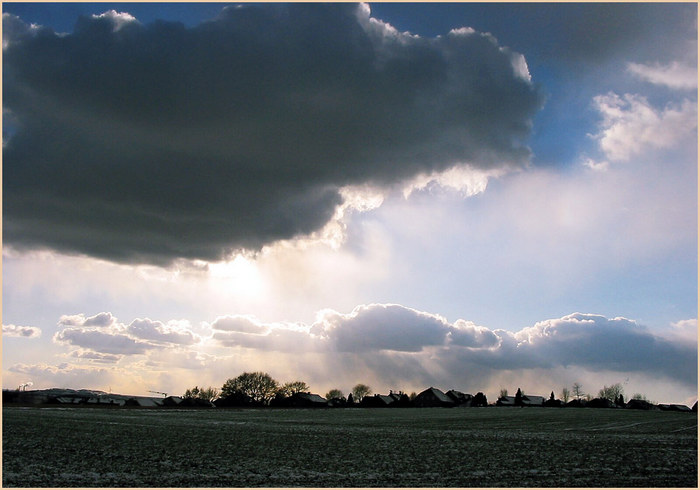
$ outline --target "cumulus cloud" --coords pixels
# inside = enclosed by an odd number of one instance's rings
[[[123,355],[108,354],[86,350],[78,349],[70,353],[71,357],[79,359],[84,359],[90,361],[106,363],[113,363],[118,361],[122,359]]]
[[[312,234],[325,226],[344,202],[343,188],[362,185],[387,186],[465,165],[483,171],[526,165],[530,154],[526,145],[532,118],[543,102],[521,55],[499,45],[494,37],[465,28],[431,39],[400,32],[372,17],[368,7],[345,4],[295,4],[225,7],[217,18],[189,29],[178,23],[160,22],[144,25],[129,15],[113,11],[79,19],[72,34],[62,35],[27,25],[12,15],[3,15],[4,107],[12,117],[11,136],[4,146],[4,241],[18,248],[49,248],[125,262],[169,263],[178,258],[217,260],[240,248],[257,249],[272,242]]]
[[[251,348],[267,351],[294,352],[301,346],[308,352],[317,352],[377,365],[376,375],[387,374],[393,367],[414,364],[410,371],[421,380],[434,380],[428,373],[441,372],[446,377],[465,371],[484,376],[507,370],[556,369],[574,366],[594,371],[636,372],[661,375],[687,384],[696,383],[695,365],[697,358],[696,344],[685,338],[666,338],[654,334],[647,328],[632,320],[620,317],[608,318],[600,315],[576,313],[559,318],[546,320],[514,332],[498,329],[492,330],[461,319],[451,323],[443,317],[394,304],[359,305],[348,315],[325,309],[319,313],[316,321],[308,326],[296,324],[265,324],[256,320],[244,319],[243,326],[214,331],[213,340],[223,346]],[[390,375],[400,377],[400,369]]]
[[[57,366],[13,365],[8,372],[32,376],[36,379],[61,379],[78,373],[78,367],[108,369],[112,374],[127,370],[145,378],[167,372],[197,383],[192,371],[217,383],[235,371],[264,370],[281,379],[300,378],[321,389],[367,381],[378,389],[382,387],[415,389],[432,385],[480,391],[496,389],[507,380],[522,382],[533,388],[551,390],[553,386],[584,380],[605,383],[629,377],[641,390],[646,382],[673,384],[679,390],[693,390],[697,383],[697,336],[689,335],[697,320],[684,320],[672,325],[663,336],[631,319],[586,313],[577,313],[542,321],[516,331],[489,328],[461,319],[452,322],[441,316],[395,304],[359,305],[347,314],[323,309],[311,324],[281,322],[267,323],[250,316],[226,316],[201,326],[210,333],[196,345],[168,344],[174,348],[164,349],[164,327],[175,323],[135,320],[128,325],[117,322],[109,327],[65,327],[54,337],[58,343],[73,347],[68,355],[81,365],[67,363]],[[169,389],[185,389],[174,378]],[[149,340],[132,337],[136,333],[157,338]],[[168,335],[168,340],[182,340]]]
[[[109,312],[103,312],[87,318],[82,314],[74,315],[64,315],[60,317],[59,322],[60,325],[69,326],[102,327],[107,327],[111,326],[116,322],[116,318]]]
[[[363,352],[385,350],[408,352],[419,352],[425,347],[446,345],[448,336],[457,344],[478,345],[474,327],[461,322],[458,328],[452,326],[442,317],[398,305],[371,304],[359,306],[348,314],[341,314],[330,310],[322,312],[318,320],[311,328],[311,332],[329,342],[334,350],[341,352]]]
[[[72,376],[80,375],[86,373],[107,373],[106,368],[98,368],[85,366],[81,366],[68,363],[62,363],[57,365],[43,364],[45,363],[33,364],[18,363],[10,367],[9,371],[16,373],[27,374],[37,378],[51,378],[61,374]]]
[[[100,313],[94,316],[86,318],[83,314],[62,316],[59,321],[60,330],[53,337],[54,342],[82,348],[78,353],[77,357],[85,358],[88,353],[100,355],[109,355],[105,360],[119,360],[110,356],[123,356],[144,354],[152,350],[172,347],[193,345],[201,341],[201,337],[192,331],[188,322],[172,321],[166,324],[148,319],[137,319],[126,325],[118,322],[116,318],[109,313]]]
[[[253,334],[263,334],[268,332],[269,328],[261,324],[255,317],[239,315],[237,316],[231,316],[219,317],[213,322],[211,326],[214,330],[225,331],[232,331]]]
[[[81,347],[97,352],[119,355],[130,355],[143,354],[153,347],[148,343],[137,340],[125,334],[113,332],[107,332],[78,328],[65,328],[54,335],[54,342],[68,344]]]
[[[19,326],[12,324],[4,325],[3,323],[2,328],[2,332],[3,336],[11,337],[32,338],[36,338],[40,337],[42,332],[40,328],[31,326]]]
[[[697,127],[697,103],[686,99],[679,104],[670,103],[662,109],[657,109],[645,97],[634,94],[626,94],[620,96],[612,92],[594,97],[594,105],[602,117],[601,130],[593,137],[598,140],[601,149],[610,161],[626,161],[651,149],[669,149],[684,139],[694,135]]]
[[[160,344],[192,345],[200,341],[200,337],[192,332],[187,322],[170,322],[166,324],[148,319],[138,319],[130,323],[126,329],[127,333],[139,339],[145,340]]]
[[[697,89],[698,81],[697,68],[677,61],[674,61],[666,65],[662,65],[658,63],[652,64],[632,63],[628,63],[627,68],[628,71],[644,80],[653,84],[663,85],[673,89],[681,89],[690,90]]]

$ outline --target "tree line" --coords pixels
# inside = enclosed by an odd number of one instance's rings
[[[287,398],[299,393],[308,393],[310,389],[306,382],[298,380],[281,384],[266,372],[245,372],[234,378],[228,378],[220,389],[213,387],[201,388],[197,386],[186,390],[183,395],[183,399],[197,399],[211,402],[218,398],[241,397],[246,397],[258,404],[267,405],[276,398]],[[366,384],[358,383],[353,388],[347,399],[341,389],[332,389],[325,396],[326,400],[341,399],[351,402],[355,400],[360,402],[364,397],[372,394],[372,389]]]
[[[218,398],[245,397],[257,404],[268,405],[274,400],[287,398],[299,393],[308,393],[310,388],[306,382],[298,380],[285,383],[280,383],[267,373],[259,371],[255,372],[245,372],[234,378],[228,378],[220,389],[214,387],[200,388],[196,386],[185,391],[183,399],[197,399],[212,402]],[[336,388],[328,391],[325,395],[326,400],[342,400],[349,403],[361,402],[363,398],[373,394],[371,387],[362,383],[358,383],[352,389],[347,398],[342,390]],[[575,382],[570,389],[566,387],[561,388],[560,397],[564,404],[574,399],[581,401],[589,401],[594,397],[584,391],[581,383]],[[624,392],[622,383],[616,383],[609,386],[605,386],[598,391],[598,398],[606,399],[618,405],[624,404]],[[630,398],[651,403],[644,394],[636,393]],[[508,395],[508,389],[501,388],[499,399],[505,399]],[[519,387],[516,394],[516,404],[523,395]],[[554,400],[555,396],[553,390],[550,395],[550,400]],[[408,397],[412,400],[416,396],[415,392]]]
[[[609,386],[605,385],[597,392],[597,398],[606,399],[618,405],[623,405],[625,400],[623,385],[620,383],[616,383]],[[575,399],[581,401],[590,401],[594,398],[591,394],[584,392],[582,383],[574,382],[570,390],[568,387],[563,387],[560,393],[561,401],[565,404]],[[654,404],[656,402],[649,400],[645,394],[635,393],[628,399],[633,400],[638,400]],[[504,398],[508,396],[508,390],[502,387],[498,398]],[[522,396],[520,388],[516,394],[516,399]],[[550,400],[554,400],[555,396],[553,390],[550,395]]]

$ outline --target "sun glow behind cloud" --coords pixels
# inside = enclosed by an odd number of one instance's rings
[[[211,263],[207,264],[209,272],[209,278],[216,286],[225,290],[227,294],[253,299],[265,294],[265,284],[255,260],[238,253],[233,260],[222,262]]]

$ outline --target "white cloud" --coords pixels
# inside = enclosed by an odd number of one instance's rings
[[[601,150],[610,161],[627,161],[650,150],[668,149],[687,138],[695,135],[697,124],[697,103],[686,99],[679,104],[670,103],[662,109],[658,109],[651,105],[646,97],[634,94],[625,94],[621,96],[611,92],[607,94],[594,97],[594,105],[603,117],[600,131],[593,136],[599,142]]]
[[[443,188],[458,191],[465,197],[471,197],[485,192],[490,178],[499,177],[506,172],[502,169],[496,169],[486,170],[473,168],[468,165],[461,164],[440,172],[433,172],[429,174],[421,174],[404,184],[403,191],[404,198],[408,198],[413,193],[437,185]]]
[[[327,366],[326,375],[330,379],[339,374],[333,369],[334,357],[361,359],[377,379],[387,376],[395,380],[403,379],[401,370],[389,372],[399,366],[404,369],[410,364],[412,376],[427,382],[433,376],[441,376],[446,380],[453,380],[466,371],[474,384],[481,377],[488,380],[502,371],[514,370],[555,369],[577,366],[592,371],[651,373],[688,384],[696,383],[696,371],[687,367],[697,358],[697,346],[686,338],[661,337],[634,321],[622,317],[608,318],[602,315],[575,313],[560,318],[545,320],[515,332],[498,329],[492,330],[461,319],[451,323],[441,316],[394,304],[371,304],[357,306],[352,312],[344,314],[331,310],[318,311],[316,321],[309,325],[282,322],[267,324],[248,317],[219,317],[212,325],[214,333],[207,345],[239,352],[248,351],[262,358],[275,353],[287,361],[302,352]],[[302,361],[294,361],[300,372],[308,372],[313,368]]]
[[[131,322],[126,328],[127,333],[137,339],[151,342],[157,345],[191,345],[200,342],[201,338],[191,331],[191,327],[187,321],[171,321],[166,324],[146,318],[147,319],[137,319]]]
[[[264,334],[269,333],[269,327],[261,324],[254,316],[248,315],[237,315],[233,316],[218,317],[211,325],[212,329],[222,331],[232,331],[253,334]]]
[[[698,83],[697,67],[674,61],[664,66],[658,63],[652,64],[628,63],[627,70],[640,78],[653,84],[664,85],[673,89],[684,89],[688,90],[697,89]]]
[[[95,375],[104,375],[109,372],[107,368],[90,366],[78,365],[67,363],[63,363],[56,365],[41,363],[34,364],[18,363],[9,367],[10,372],[28,375],[34,378],[44,380],[48,379],[55,380],[61,378],[65,379],[79,377],[86,374]]]
[[[69,326],[101,327],[109,327],[115,324],[116,320],[110,312],[104,312],[87,318],[83,314],[71,315],[64,315],[60,317],[59,322],[60,325]]]
[[[697,343],[688,335],[657,335],[635,321],[620,317],[610,318],[600,315],[576,313],[539,322],[515,332],[487,328],[463,319],[450,322],[444,317],[395,304],[359,305],[347,315],[330,310],[319,311],[316,320],[310,324],[285,322],[265,323],[251,317],[235,316],[220,317],[207,326],[215,333],[196,346],[180,349],[159,349],[121,333],[98,327],[66,327],[56,335],[57,343],[80,347],[67,353],[76,363],[44,364],[16,363],[7,368],[12,381],[20,382],[28,376],[41,384],[82,380],[100,384],[85,387],[101,388],[107,383],[124,387],[116,378],[130,376],[139,389],[158,389],[172,392],[184,391],[189,385],[209,383],[216,386],[243,370],[265,370],[278,379],[305,379],[316,391],[368,381],[379,391],[390,389],[421,389],[431,385],[475,391],[496,390],[505,378],[546,394],[561,383],[619,380],[629,376],[638,384],[666,378],[679,392],[696,385]],[[161,339],[165,323],[149,321],[146,330]],[[696,323],[689,319],[672,327],[687,332]]]
[[[670,328],[661,331],[660,334],[672,340],[678,341],[693,342],[697,343],[698,339],[698,323],[697,319],[687,319],[671,323]]]
[[[138,23],[137,19],[130,14],[125,12],[118,12],[114,10],[110,10],[100,14],[93,14],[91,19],[98,20],[105,20],[112,24],[113,28],[113,32],[117,32],[125,26],[131,23]]]
[[[122,354],[110,354],[97,352],[89,350],[78,349],[70,353],[70,356],[74,358],[97,362],[108,363],[113,363],[117,362],[125,356]]]
[[[59,323],[60,330],[53,337],[54,343],[71,345],[85,349],[79,351],[79,357],[85,357],[85,351],[101,354],[107,354],[121,356],[146,354],[149,350],[192,345],[201,342],[201,337],[193,332],[188,321],[170,321],[166,324],[148,319],[136,319],[128,325],[117,322],[116,318],[109,313],[100,313],[91,317],[86,317],[82,314],[61,316]]]
[[[61,330],[54,335],[54,342],[61,344],[67,344],[79,347],[96,352],[117,355],[136,355],[145,353],[154,346],[146,342],[137,340],[123,333],[115,332],[106,332],[93,329],[88,329],[72,327],[68,327]]]
[[[12,324],[2,324],[2,332],[3,336],[13,337],[30,338],[36,338],[40,337],[42,332],[40,328],[36,327],[28,326],[19,326]]]
[[[594,171],[599,172],[604,172],[608,170],[610,166],[609,162],[604,160],[600,161],[595,160],[591,158],[584,158],[582,165]]]
[[[422,351],[423,347],[444,344],[449,330],[446,319],[397,305],[383,305],[375,304],[358,306],[350,314],[342,314],[328,310],[321,313],[320,318],[310,329],[313,334],[329,341],[335,350],[342,352],[365,352],[383,350],[414,352]]]

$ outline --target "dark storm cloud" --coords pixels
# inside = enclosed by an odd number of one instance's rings
[[[524,165],[530,154],[524,143],[530,132],[530,120],[543,101],[526,74],[521,56],[497,45],[493,37],[466,30],[431,39],[403,35],[369,17],[366,7],[347,4],[293,4],[225,8],[218,18],[189,29],[178,23],[158,22],[146,25],[117,12],[78,19],[74,32],[66,36],[23,24],[18,18],[5,14],[3,73],[5,118],[12,121],[4,147],[4,241],[18,248],[46,247],[72,253],[83,253],[118,261],[166,264],[177,258],[217,259],[238,248],[255,249],[273,241],[311,233],[326,224],[341,201],[339,188],[356,183],[392,184],[424,172],[439,171],[464,161],[481,168]]]
[[[583,2],[570,4],[556,3],[546,4],[535,7],[531,4],[502,6],[514,18],[518,19],[521,26],[547,26],[548,34],[544,37],[534,30],[519,32],[523,39],[522,45],[532,47],[542,58],[555,57],[563,61],[570,61],[574,65],[583,62],[597,62],[609,60],[616,56],[629,56],[650,58],[663,57],[676,48],[680,26],[683,32],[691,33],[696,30],[697,16],[697,6],[692,4],[673,3],[605,3]]]

